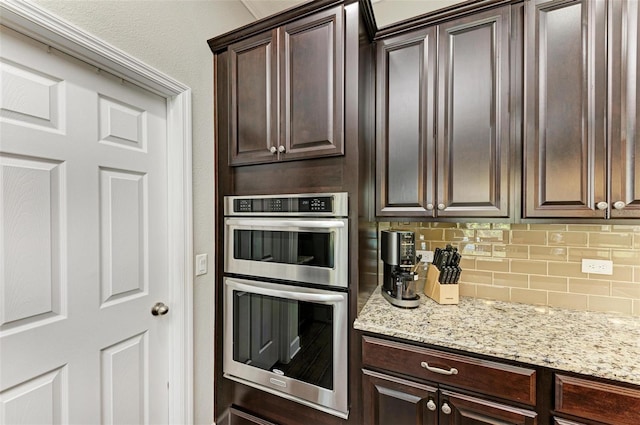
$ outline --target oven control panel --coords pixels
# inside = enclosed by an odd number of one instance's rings
[[[333,213],[333,197],[329,196],[323,196],[321,197],[299,198],[250,198],[234,199],[233,212],[238,213],[295,213],[316,212]]]

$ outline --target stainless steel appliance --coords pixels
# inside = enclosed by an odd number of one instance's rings
[[[381,231],[381,258],[383,262],[383,285],[381,289],[382,294],[385,299],[395,306],[406,308],[415,308],[419,306],[420,298],[415,289],[415,281],[419,278],[415,269],[421,258],[416,257],[415,242],[415,236],[414,232],[406,231]]]
[[[327,193],[266,196],[237,196],[225,198],[225,223],[224,334],[223,367],[225,377],[295,401],[343,418],[348,418],[347,376],[348,282],[348,229],[346,193]]]

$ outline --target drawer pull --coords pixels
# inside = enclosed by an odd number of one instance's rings
[[[452,368],[449,370],[447,370],[435,367],[429,366],[428,362],[421,362],[421,366],[431,372],[440,374],[445,375],[454,375],[458,374],[458,370],[456,368]]]
[[[451,414],[452,410],[450,406],[445,402],[442,406],[441,409],[443,413],[447,415]]]

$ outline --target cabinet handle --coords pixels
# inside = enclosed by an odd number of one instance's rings
[[[455,368],[450,368],[450,370],[447,370],[435,367],[429,366],[428,362],[421,362],[421,366],[429,371],[440,374],[445,375],[454,375],[458,374],[458,370]]]
[[[426,205],[426,209],[429,211],[432,211],[434,209],[434,205],[431,203],[430,203]]]
[[[277,148],[275,146],[271,146],[269,150],[271,154],[276,154],[277,152]]]
[[[445,208],[445,204],[443,203],[439,203],[438,205],[438,209],[440,210],[444,210]]]
[[[449,415],[452,411],[451,407],[445,402],[444,402],[441,409],[444,414]]]
[[[626,205],[624,201],[616,201],[613,205],[615,209],[623,209]]]
[[[433,411],[435,411],[437,407],[435,403],[432,399],[429,399],[426,406],[427,406],[428,410]]]
[[[597,210],[604,210],[608,208],[608,203],[603,201],[596,203]]]
[[[284,145],[280,145],[278,148],[278,152],[283,153],[287,150],[286,149]]]

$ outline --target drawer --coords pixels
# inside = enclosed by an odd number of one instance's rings
[[[555,375],[555,408],[556,412],[598,421],[608,424],[623,425],[637,425],[640,417],[640,389],[635,389],[562,375]]]
[[[478,392],[534,406],[536,402],[536,370],[503,364],[411,345],[364,336],[362,342],[363,366],[385,370]]]

